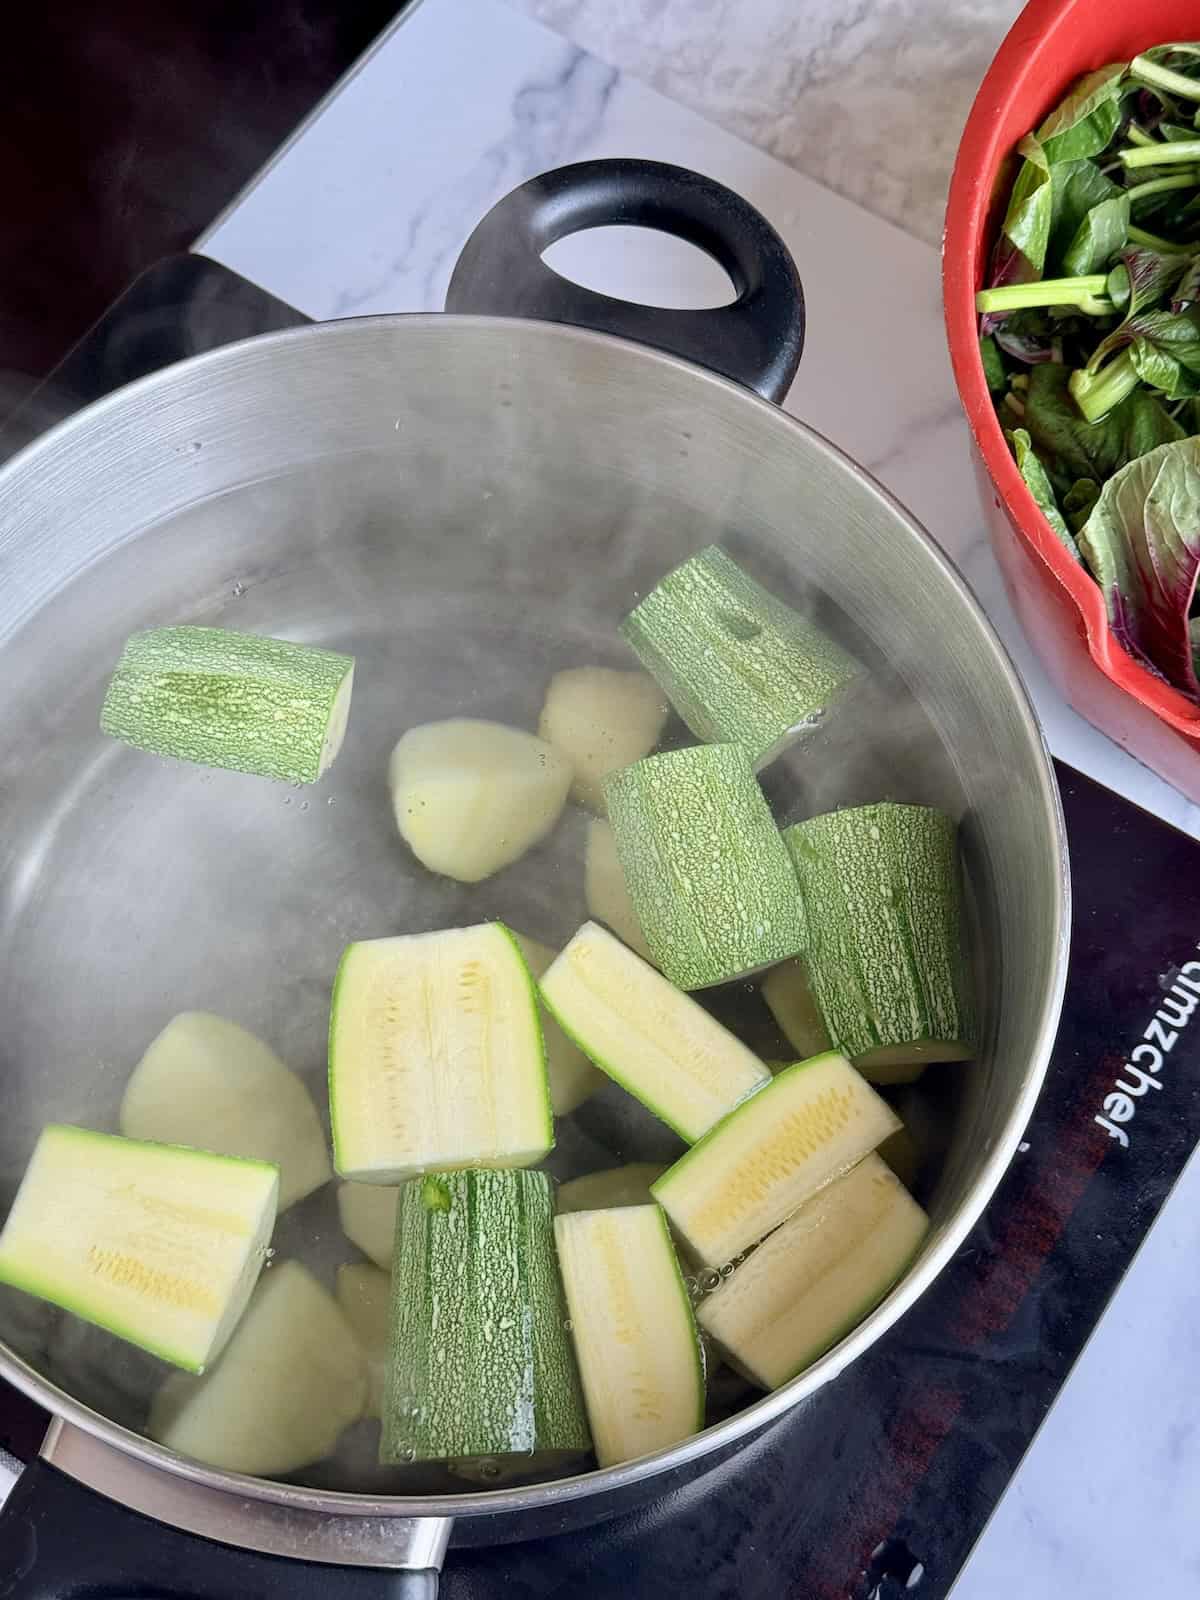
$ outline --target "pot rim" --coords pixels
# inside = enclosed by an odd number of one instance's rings
[[[1071,35],[1073,20],[1092,0],[1030,0],[1004,39],[981,84],[964,127],[949,188],[942,248],[944,314],[954,378],[973,439],[1017,536],[1045,570],[1044,579],[1062,587],[1079,616],[1089,656],[1104,676],[1153,712],[1170,727],[1193,740],[1200,739],[1200,707],[1121,648],[1111,630],[1101,588],[1071,556],[1051,530],[1015,464],[988,391],[979,351],[974,294],[982,284],[996,179],[1013,152],[1012,140],[1001,134],[998,110],[1006,104],[1016,85],[1035,69],[1030,65],[1031,44],[1051,34]],[[1096,59],[1080,61],[1074,77],[1110,59],[1109,52]]]
[[[178,375],[247,359],[262,361],[275,349],[298,341],[369,338],[376,332],[414,326],[458,331],[463,325],[533,337],[617,347],[623,360],[665,364],[687,374],[691,382],[720,386],[757,413],[761,428],[774,430],[782,448],[800,434],[835,466],[859,479],[875,497],[883,514],[899,521],[941,570],[973,620],[996,673],[1002,676],[1036,759],[1041,806],[1057,869],[1048,888],[1055,958],[1038,1007],[1035,1041],[1020,1089],[968,1195],[919,1260],[874,1311],[845,1338],[805,1371],[737,1414],[665,1450],[627,1463],[523,1487],[431,1496],[381,1496],[303,1487],[210,1467],[169,1450],[95,1412],[50,1382],[0,1342],[0,1375],[59,1418],[141,1462],[219,1492],[295,1510],[352,1517],[457,1519],[559,1504],[619,1489],[697,1460],[761,1429],[840,1374],[914,1304],[956,1253],[992,1197],[1015,1152],[1047,1073],[1066,984],[1070,918],[1070,874],[1061,802],[1046,743],[1026,689],[1001,640],[963,576],[920,524],[881,484],[822,434],[735,382],[647,345],[568,325],[530,319],[433,313],[404,313],[311,324],[236,342],[141,378],[52,427],[0,468],[0,498],[11,476],[84,422],[116,415],[134,399],[161,389],[165,404]]]

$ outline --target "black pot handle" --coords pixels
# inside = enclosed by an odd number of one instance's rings
[[[428,1570],[390,1571],[303,1561],[236,1548],[167,1526],[104,1497],[39,1458],[23,1469],[0,1515],[0,1595],[6,1600],[163,1600],[437,1600],[438,1572]]]
[[[499,202],[476,227],[459,258],[446,297],[447,312],[526,317],[573,324],[655,346],[728,376],[774,401],[782,400],[794,376],[803,350],[805,319],[802,285],[790,253],[778,234],[753,206],[717,181],[680,167],[645,160],[620,158],[587,161],[563,167],[527,181]],[[622,301],[571,283],[546,265],[541,254],[555,241],[581,230],[610,225],[633,225],[656,229],[691,242],[711,255],[731,278],[738,297],[728,306],[702,310],[654,308]]]

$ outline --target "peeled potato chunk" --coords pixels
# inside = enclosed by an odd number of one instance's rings
[[[650,1187],[667,1169],[660,1163],[630,1163],[590,1173],[560,1185],[556,1199],[556,1209],[559,1214],[654,1203]]]
[[[338,1189],[338,1210],[343,1231],[350,1240],[381,1269],[390,1272],[395,1238],[399,1187],[344,1181]]]
[[[336,1296],[338,1304],[357,1339],[367,1364],[369,1376],[369,1387],[365,1410],[367,1417],[380,1417],[384,1377],[388,1355],[391,1287],[390,1275],[366,1263],[339,1266],[337,1274]]]
[[[600,666],[563,670],[550,683],[539,721],[539,734],[568,760],[574,772],[570,798],[597,814],[604,814],[603,779],[610,773],[642,758],[656,745],[669,710],[662,691],[648,675],[639,671],[619,671]]]
[[[362,1415],[368,1396],[368,1365],[350,1326],[332,1296],[298,1262],[287,1262],[266,1270],[243,1318],[218,1363],[201,1379],[178,1373],[167,1380],[153,1402],[147,1431],[151,1437],[173,1450],[219,1468],[261,1476],[276,1476],[315,1462],[331,1454],[342,1431]]]
[[[183,1012],[174,1017],[150,1044],[127,1084],[120,1112],[120,1128],[125,1137],[169,1144],[182,1144],[216,1153],[268,1161],[280,1168],[279,1212],[326,1183],[332,1175],[326,1137],[315,1105],[305,1085],[262,1041],[236,1023],[207,1012]]]
[[[420,861],[430,870],[470,884],[484,880],[520,858],[553,828],[565,804],[573,773],[569,761],[546,742],[525,731],[481,719],[452,719],[413,727],[400,738],[390,760],[390,785],[398,831]]]
[[[597,818],[589,822],[585,864],[585,897],[589,917],[605,924],[644,960],[655,965],[631,901],[611,825],[605,820]]]

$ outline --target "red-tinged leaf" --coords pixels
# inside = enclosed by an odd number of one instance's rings
[[[1104,593],[1112,631],[1129,653],[1153,668],[1173,686],[1200,703],[1200,689],[1188,620],[1200,573],[1200,438],[1190,437],[1161,446],[1130,462],[1107,481],[1079,537],[1079,544]]]

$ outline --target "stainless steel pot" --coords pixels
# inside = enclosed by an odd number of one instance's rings
[[[52,1118],[112,1127],[124,1080],[144,1045],[174,1010],[203,1006],[240,1018],[320,1084],[329,979],[346,940],[499,915],[545,939],[565,938],[582,917],[580,838],[568,825],[529,860],[472,890],[423,874],[393,837],[382,779],[390,743],[412,722],[462,711],[533,725],[548,676],[561,665],[621,660],[614,625],[636,596],[698,545],[720,539],[788,597],[800,597],[871,666],[869,688],[800,755],[772,768],[768,785],[782,816],[886,796],[942,804],[963,820],[985,1041],[978,1064],[955,1070],[955,1135],[930,1203],[934,1226],[920,1258],[880,1308],[802,1376],[659,1456],[554,1482],[486,1490],[380,1471],[350,1452],[288,1484],[249,1479],[173,1456],[137,1432],[157,1370],[134,1352],[7,1291],[0,1299],[0,1374],[56,1413],[41,1463],[22,1474],[0,1523],[0,1570],[27,1570],[5,1594],[46,1594],[40,1528],[124,1517],[112,1542],[134,1576],[188,1567],[188,1593],[308,1593],[307,1578],[252,1551],[322,1562],[321,1594],[340,1593],[354,1566],[389,1569],[429,1594],[453,1518],[465,1536],[518,1537],[578,1503],[599,1517],[740,1443],[834,1377],[903,1314],[960,1246],[1006,1169],[1044,1076],[1065,978],[1068,876],[1057,792],[1039,730],[1011,663],[960,577],[903,509],[833,446],[758,396],[781,397],[799,360],[804,318],[796,273],[779,239],[748,206],[709,180],[640,162],[572,167],[523,187],[488,218],[464,252],[445,316],[387,317],[309,327],[245,342],[172,367],[95,404],[30,447],[0,473],[0,656],[9,707],[0,729],[0,1001],[6,1117],[0,1131],[0,1204],[10,1200],[39,1126]],[[360,659],[351,736],[330,778],[310,792],[160,761],[102,740],[96,716],[107,673],[131,630],[172,620],[200,621],[336,644]],[[564,284],[539,259],[548,242],[581,227],[620,221],[663,227],[707,247],[730,271],[738,299],[717,312],[649,312]],[[671,1152],[672,1138],[613,1090],[563,1125],[554,1161],[559,1173]],[[275,1244],[327,1268],[343,1255],[328,1190],[283,1217]],[[622,334],[705,360],[715,372]]]

